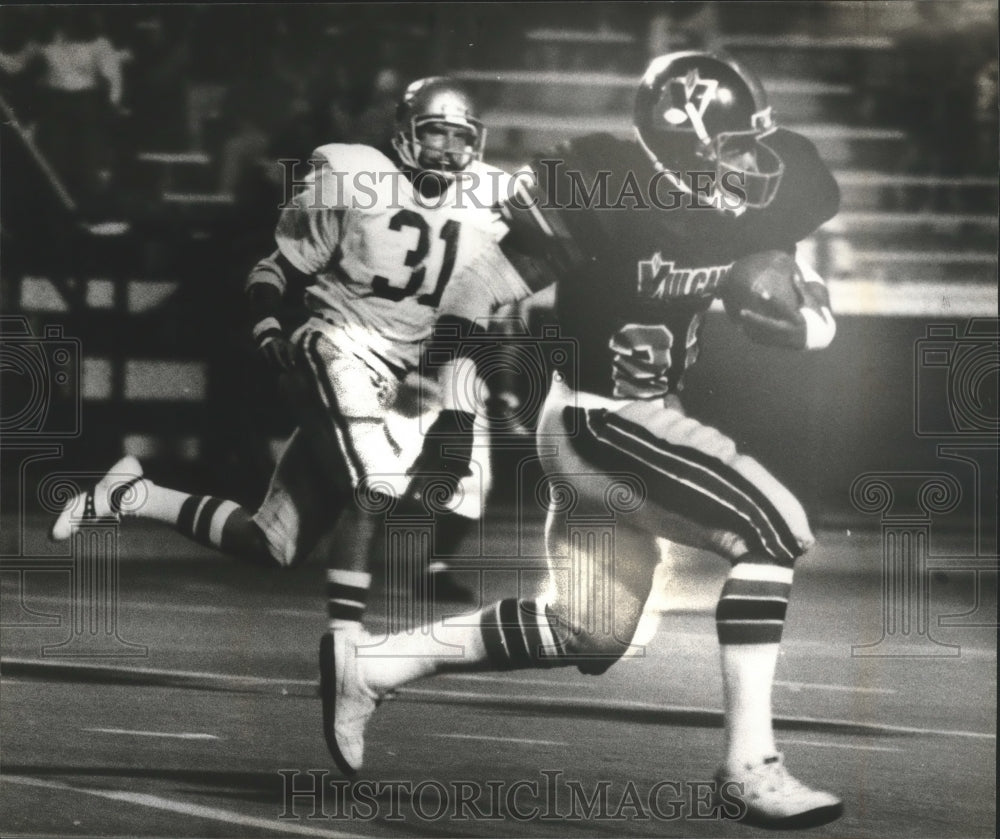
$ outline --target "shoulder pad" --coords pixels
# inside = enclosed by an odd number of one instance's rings
[[[471,197],[472,206],[478,208],[487,208],[497,211],[503,203],[513,195],[513,180],[511,175],[499,168],[476,161],[463,172],[459,173],[461,193]]]
[[[512,235],[538,241],[569,239],[570,233],[562,218],[562,209],[553,198],[557,193],[549,182],[550,169],[536,162],[533,166],[523,167],[513,174],[509,186],[509,194],[501,209],[504,218],[511,230]]]
[[[509,230],[502,247],[513,262],[512,251],[533,259],[539,259],[548,264],[557,277],[568,273],[585,261],[585,257],[566,223],[561,209],[550,201],[546,185],[539,182],[538,174],[530,169],[521,169],[514,177],[511,186],[511,196],[501,207],[501,215]]]
[[[836,215],[839,210],[841,197],[839,186],[811,140],[796,132],[786,129],[779,129],[771,135],[762,139],[762,143],[768,145],[778,153],[786,167],[778,193],[781,203],[787,207],[791,222],[789,228],[794,234],[794,240],[799,241],[809,235],[824,222]]]
[[[362,144],[330,143],[314,149],[310,159],[316,166],[327,164],[335,171],[350,173],[396,171],[397,167],[385,154],[374,147]]]

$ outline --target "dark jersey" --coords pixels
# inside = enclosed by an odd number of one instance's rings
[[[809,140],[788,130],[778,130],[764,140],[784,161],[785,170],[778,192],[767,208],[734,213],[708,206],[707,191],[700,197],[683,194],[655,169],[638,144],[596,134],[573,141],[555,155],[534,161],[533,169],[537,177],[534,207],[515,206],[509,211],[511,232],[502,245],[506,254],[532,254],[529,266],[511,256],[524,275],[538,272],[539,258],[556,284],[556,306],[562,335],[573,340],[579,350],[563,372],[576,388],[604,395],[628,398],[652,398],[682,389],[683,372],[698,358],[700,324],[735,260],[760,251],[778,249],[794,253],[796,243],[811,234],[839,209],[839,189]]]

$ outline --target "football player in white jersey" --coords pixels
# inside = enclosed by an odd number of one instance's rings
[[[253,315],[253,336],[295,408],[301,424],[285,445],[263,504],[254,514],[232,501],[182,492],[153,484],[134,457],[123,458],[96,485],[69,500],[50,531],[54,540],[68,539],[85,518],[125,515],[161,520],[189,538],[236,556],[289,567],[301,561],[324,535],[330,558],[328,585],[330,627],[350,632],[360,625],[371,574],[370,561],[379,520],[371,509],[404,490],[425,430],[445,430],[448,420],[428,392],[413,400],[397,399],[418,369],[422,342],[430,334],[440,299],[451,277],[506,232],[496,207],[508,195],[509,175],[481,162],[486,132],[467,93],[446,78],[431,77],[409,84],[398,106],[392,158],[367,145],[329,144],[315,150],[312,171],[282,211],[275,234],[277,249],[253,268],[245,285]],[[305,283],[310,318],[289,340],[276,317],[291,279]],[[485,462],[477,474],[463,474],[468,489],[458,515],[478,518],[489,477]]]

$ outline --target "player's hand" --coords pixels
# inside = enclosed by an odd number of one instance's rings
[[[835,328],[825,284],[814,272],[807,277],[791,255],[781,251],[766,251],[737,260],[731,269],[721,296],[727,313],[742,326],[749,338],[759,343],[795,349],[814,349],[827,346],[833,338]]]
[[[804,321],[799,313],[785,317],[775,317],[749,309],[740,309],[739,316],[744,331],[750,339],[757,343],[794,349],[804,349]]]
[[[262,357],[270,370],[276,374],[292,370],[294,366],[294,348],[284,335],[279,321],[274,317],[270,316],[264,318],[253,326],[252,333],[253,338]]]
[[[269,368],[276,374],[294,370],[294,346],[283,336],[272,338],[260,346],[259,350]]]
[[[421,453],[408,471],[411,480],[406,491],[406,500],[416,504],[423,504],[429,498],[435,507],[446,507],[455,497],[462,479],[472,474],[471,464],[474,415],[452,410],[443,410],[427,432]]]

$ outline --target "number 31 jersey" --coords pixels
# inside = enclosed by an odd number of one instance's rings
[[[786,165],[778,191],[768,207],[734,212],[707,206],[708,198],[683,195],[650,161],[638,144],[599,134],[580,138],[533,164],[535,204],[529,209],[507,206],[511,234],[501,247],[524,276],[531,272],[518,263],[518,255],[542,256],[545,269],[534,269],[556,282],[556,309],[563,337],[574,339],[578,355],[564,372],[576,388],[617,398],[654,398],[681,389],[684,371],[698,358],[701,321],[715,296],[720,294],[732,263],[741,257],[774,248],[794,253],[795,245],[839,210],[839,187],[807,138],[786,130],[779,130],[765,140]]]
[[[408,370],[418,366],[421,342],[431,334],[441,296],[450,279],[484,248],[492,248],[507,231],[496,208],[508,194],[509,175],[500,170],[475,161],[440,195],[425,198],[394,162],[377,149],[364,145],[328,144],[313,153],[314,169],[292,201],[282,209],[275,235],[278,248],[294,267],[315,278],[306,290],[306,302],[314,314],[397,368]]]

